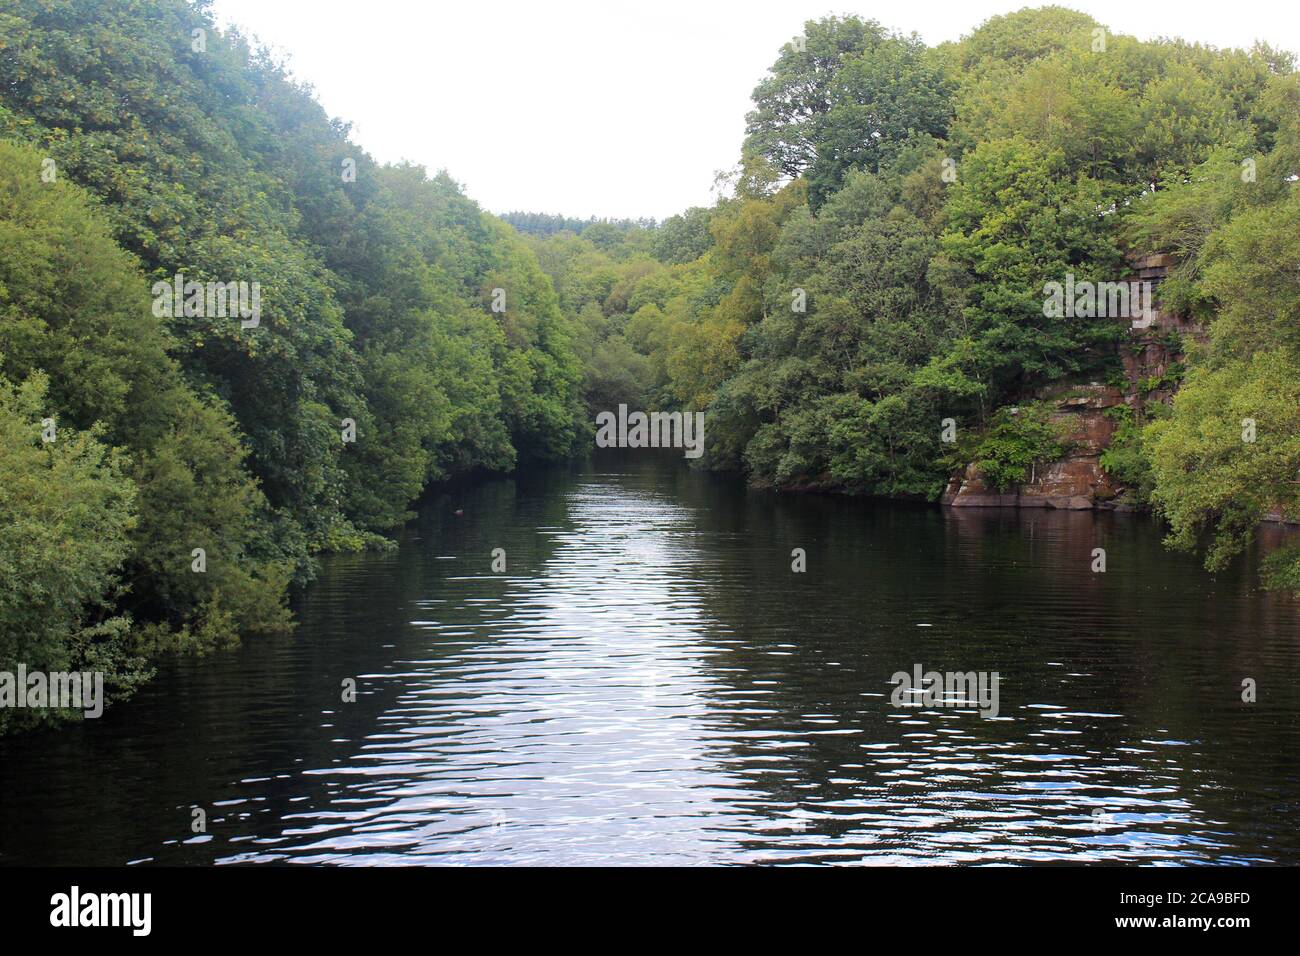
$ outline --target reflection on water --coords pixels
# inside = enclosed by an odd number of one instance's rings
[[[301,626],[293,639],[251,640],[236,654],[171,665],[133,702],[68,731],[0,742],[0,863],[206,862],[648,864],[747,862],[915,863],[1120,862],[1299,863],[1300,606],[1256,590],[1249,566],[1215,578],[1160,547],[1160,528],[1144,517],[1042,512],[962,511],[826,497],[777,497],[684,469],[680,457],[599,456],[593,465],[486,483],[430,501],[395,555],[335,557],[298,604]],[[972,708],[902,708],[890,703],[892,673],[923,669],[1000,672],[1000,716],[985,720]],[[1107,548],[1107,573],[1092,573],[1092,548]],[[1258,703],[1241,702],[1242,679],[1258,681]],[[791,549],[806,549],[807,573],[791,572]],[[193,808],[207,812],[208,833],[191,833]],[[506,572],[491,573],[492,549],[506,550]],[[344,679],[356,679],[357,701],[342,702]]]

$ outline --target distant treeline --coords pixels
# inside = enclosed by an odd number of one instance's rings
[[[658,223],[654,218],[622,219],[598,218],[593,216],[586,220],[558,215],[518,211],[514,211],[498,217],[520,232],[532,235],[547,236],[566,231],[581,235],[586,230],[593,227],[605,227],[623,232],[638,229],[655,229]]]

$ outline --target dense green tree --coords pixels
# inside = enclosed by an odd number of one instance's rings
[[[478,469],[504,470],[531,458],[562,458],[576,447],[585,378],[573,325],[528,242],[476,206],[449,177],[410,165],[380,167],[268,55],[213,24],[206,5],[173,0],[16,0],[0,9],[0,373],[14,382],[47,381],[48,415],[101,441],[135,502],[121,559],[103,568],[99,616],[112,623],[115,669],[127,684],[127,656],[229,645],[243,634],[287,629],[287,583],[310,578],[312,551],[378,544],[376,533],[397,527],[428,483]],[[260,319],[166,304],[160,294],[180,274],[195,282],[246,282],[260,292]],[[645,255],[653,222],[610,224],[603,244],[614,257]]]
[[[1096,32],[1101,26],[1095,19],[1084,13],[1059,6],[1050,5],[1036,8],[1026,8],[1009,14],[991,17],[969,35],[948,48],[958,69],[964,73],[978,73],[988,68],[1012,72],[1022,69],[1031,62],[1063,50],[1091,50]]]
[[[156,624],[151,637],[187,648],[234,642],[241,632],[285,629],[288,623],[282,600],[291,564],[267,536],[267,503],[243,465],[246,455],[231,419],[215,399],[203,399],[188,386],[169,352],[175,343],[152,310],[146,282],[136,261],[114,243],[101,214],[78,187],[41,180],[41,155],[30,148],[0,143],[0,244],[7,252],[0,260],[0,372],[14,382],[38,376],[46,383],[46,415],[72,428],[91,430],[124,454],[121,473],[133,482],[138,511],[121,571],[129,590],[119,603],[143,625]],[[206,572],[194,573],[192,551],[198,547],[206,553]]]
[[[1171,524],[1171,543],[1184,549],[1205,546],[1207,567],[1219,568],[1246,547],[1260,521],[1272,513],[1300,521],[1300,314],[1300,276],[1284,252],[1300,233],[1300,195],[1293,188],[1279,200],[1258,205],[1248,201],[1254,184],[1226,181],[1220,176],[1194,180],[1152,197],[1143,222],[1146,229],[1186,237],[1189,210],[1212,210],[1218,223],[1190,245],[1182,295],[1195,301],[1210,320],[1210,340],[1195,353],[1195,359],[1174,402],[1172,416],[1149,424],[1142,440],[1151,457],[1155,486],[1152,498]],[[1270,582],[1295,589],[1300,583],[1300,552],[1292,549],[1277,554],[1268,566]],[[1234,194],[1239,198],[1235,215],[1224,214]]]
[[[514,211],[498,216],[501,220],[509,224],[521,233],[544,237],[567,231],[580,236],[587,228],[599,225],[611,227],[615,230],[627,233],[643,230],[654,230],[657,224],[653,218],[627,219],[615,219],[592,217],[586,220],[555,214],[534,213],[519,211]]]
[[[1062,376],[1096,369],[1100,345],[1116,339],[1119,329],[1112,319],[1044,315],[1044,286],[1050,282],[1064,283],[1071,273],[1080,281],[1100,281],[1121,274],[1123,259],[1110,210],[1117,200],[1117,188],[1084,175],[1072,175],[1062,153],[1019,138],[984,142],[963,160],[960,180],[952,186],[945,209],[949,223],[942,239],[942,259],[935,266],[945,272],[943,282],[960,287],[969,357],[963,371],[983,386],[990,400],[1001,402]]]
[[[235,32],[217,31],[204,7],[177,0],[19,1],[5,11],[0,52],[0,134],[27,139],[56,161],[60,174],[87,187],[105,203],[118,241],[141,257],[151,278],[259,282],[263,316],[255,329],[223,317],[182,315],[172,323],[177,357],[193,382],[227,402],[248,442],[250,464],[270,502],[268,518],[279,545],[306,575],[306,549],[353,545],[400,522],[424,483],[469,468],[509,468],[519,456],[558,455],[572,446],[581,377],[564,317],[546,298],[544,279],[529,251],[467,199],[450,179],[409,166],[383,170],[348,139],[346,125],[330,121],[311,95]],[[511,307],[499,315],[490,311],[492,289],[503,288]],[[345,418],[357,424],[355,445],[340,439]],[[203,49],[194,49],[194,30],[205,30]]]
[[[770,74],[754,91],[755,110],[747,117],[746,153],[766,158],[783,176],[808,175],[811,202],[814,209],[840,186],[848,169],[863,168],[875,171],[909,140],[919,135],[944,135],[950,118],[950,92],[940,60],[916,37],[890,33],[874,21],[832,17],[806,23],[804,36],[784,47]]]
[[[238,319],[182,315],[173,325],[179,359],[193,378],[230,404],[249,443],[254,468],[272,504],[290,521],[279,530],[286,546],[302,533],[318,538],[338,519],[345,478],[338,462],[337,422],[360,405],[360,380],[341,313],[327,276],[297,233],[298,214],[290,184],[277,173],[281,153],[274,122],[260,103],[289,87],[282,73],[235,35],[221,35],[202,9],[177,0],[116,0],[108,3],[23,1],[11,5],[4,24],[5,47],[0,52],[0,88],[8,115],[0,117],[0,132],[32,140],[56,162],[61,175],[85,186],[107,204],[117,240],[143,260],[153,279],[169,281],[180,272],[191,280],[260,283],[262,316],[258,328],[244,328]],[[193,49],[195,29],[206,30],[203,51]]]
[[[678,264],[691,262],[701,257],[711,248],[713,240],[710,230],[710,210],[700,207],[693,207],[681,214],[669,217],[656,229],[651,244],[651,251],[655,258],[666,264]]]
[[[68,424],[56,425],[50,442],[43,437],[50,414],[46,377],[38,372],[18,387],[0,376],[0,570],[0,671],[15,675],[19,664],[34,672],[93,670],[104,672],[111,687],[128,687],[144,675],[142,662],[129,651],[129,618],[112,612],[113,602],[122,585],[117,571],[130,549],[129,534],[135,520],[136,496],[123,456],[102,443],[102,427],[83,432]],[[73,713],[0,707],[0,733]]]
[[[878,23],[854,17],[829,17],[806,23],[803,34],[784,45],[770,72],[753,91],[754,110],[747,116],[745,152],[767,157],[782,175],[798,178],[816,159],[822,121],[831,109],[836,77],[846,62],[872,44],[883,42],[888,33]]]

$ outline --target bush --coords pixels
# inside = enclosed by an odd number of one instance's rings
[[[993,416],[990,426],[977,440],[972,457],[984,481],[1000,493],[1028,480],[1034,465],[1061,457],[1066,451],[1059,425],[1050,420],[1048,407],[1041,402],[1028,405],[1001,408]]]
[[[121,588],[120,569],[130,549],[129,534],[136,521],[136,489],[128,477],[126,456],[102,443],[103,427],[82,431],[56,421],[51,432],[42,423],[51,420],[46,376],[37,373],[18,387],[0,377],[0,577],[0,671],[15,673],[20,663],[30,671],[102,670],[109,687],[130,687],[142,674],[143,664],[128,651],[129,618],[112,611]],[[51,720],[77,716],[77,712],[0,708],[0,733]]]

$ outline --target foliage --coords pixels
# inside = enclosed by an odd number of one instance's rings
[[[276,548],[293,557],[300,581],[310,574],[307,550],[397,526],[426,482],[476,468],[509,468],[521,457],[566,455],[574,441],[581,375],[565,322],[544,288],[544,276],[514,233],[480,211],[445,174],[430,178],[418,167],[381,168],[348,139],[347,125],[329,120],[311,94],[236,32],[217,31],[205,8],[176,0],[20,0],[7,8],[0,52],[0,134],[25,139],[56,161],[60,175],[83,185],[104,202],[116,240],[141,259],[150,278],[260,282],[263,314],[257,329],[218,317],[182,316],[171,323],[176,355],[191,382],[229,406],[249,447],[249,463],[271,505],[265,516]],[[358,442],[350,448],[340,438],[344,418],[357,423]],[[505,313],[489,310],[494,288],[508,292]],[[206,30],[206,50],[191,48],[195,29]]]
[[[651,241],[651,254],[661,262],[671,265],[691,262],[701,257],[712,247],[713,239],[710,230],[710,210],[699,207],[694,207],[681,214],[669,217],[658,227]]]
[[[521,233],[543,237],[566,231],[580,236],[586,229],[599,225],[610,227],[618,231],[629,232],[637,230],[654,230],[657,224],[654,219],[618,219],[600,218],[593,216],[586,220],[555,214],[535,213],[519,211],[513,211],[499,216],[502,222],[506,222]]]
[[[1100,458],[1101,467],[1118,482],[1127,488],[1135,503],[1144,504],[1149,503],[1155,480],[1150,461],[1150,451],[1146,443],[1145,422],[1139,422],[1132,409],[1125,404],[1107,410],[1107,416],[1116,422],[1116,429]],[[1167,407],[1157,402],[1145,406],[1145,413],[1151,420],[1165,417]]]
[[[409,165],[379,166],[263,51],[213,24],[206,5],[174,0],[14,0],[0,12],[0,373],[13,382],[46,381],[47,415],[102,442],[134,501],[125,550],[95,577],[105,638],[94,642],[122,676],[140,672],[122,656],[229,646],[242,635],[288,629],[288,584],[311,579],[314,551],[378,546],[428,484],[479,469],[505,470],[532,458],[564,458],[577,446],[584,371],[572,324],[528,242],[469,200],[449,177]],[[159,311],[150,290],[182,273],[187,280],[258,284],[261,312],[257,327],[243,327],[238,316]],[[643,224],[584,228],[595,242],[645,233]],[[82,631],[61,623],[57,641],[72,655]],[[203,573],[191,569],[195,548],[207,555]],[[191,47],[195,30],[205,30],[206,50]]]
[[[1295,356],[1282,349],[1269,349],[1245,359],[1231,359],[1218,367],[1194,366],[1175,400],[1172,418],[1151,423],[1145,439],[1150,445],[1156,484],[1153,498],[1171,525],[1170,544],[1185,549],[1204,543],[1207,547],[1206,564],[1211,569],[1221,568],[1250,541],[1254,528],[1271,509],[1300,519],[1300,384]],[[1254,422],[1254,440],[1248,440],[1247,419]]]
[[[142,676],[142,663],[132,655],[128,637],[129,618],[112,612],[112,601],[122,586],[117,570],[130,550],[129,534],[136,520],[136,489],[128,478],[126,457],[103,444],[103,426],[82,432],[69,424],[56,425],[54,441],[44,441],[42,421],[49,418],[48,379],[38,372],[17,387],[0,377],[0,539],[0,670],[14,675],[20,662],[31,671],[101,670],[112,685],[129,686]],[[0,707],[0,733],[46,720],[78,716],[55,711],[10,709]]]
[[[1034,466],[1060,457],[1065,451],[1061,426],[1050,418],[1048,406],[1042,403],[1032,403],[1024,406],[999,408],[992,418],[989,427],[977,437],[970,456],[981,478],[990,486],[1001,493],[1029,480]]]
[[[874,21],[833,17],[806,23],[801,47],[787,43],[768,75],[753,92],[755,108],[747,117],[746,154],[765,157],[783,176],[809,176],[811,205],[814,209],[839,188],[848,169],[865,168],[875,171],[915,134],[944,135],[950,112],[949,91],[940,62],[915,35],[908,37],[888,32]]]
[[[486,215],[445,172],[377,163],[269,56],[186,0],[13,0],[0,11],[0,550],[0,663],[105,669],[120,697],[147,676],[151,654],[228,646],[242,635],[288,629],[287,587],[311,579],[313,552],[374,546],[409,517],[411,504],[433,481],[570,455],[587,444],[592,413],[618,406],[707,410],[708,464],[744,470],[754,484],[937,499],[954,467],[973,460],[993,487],[1009,488],[1063,449],[1046,407],[1028,400],[1048,385],[1117,377],[1124,322],[1044,315],[1044,283],[1119,279],[1129,252],[1169,251],[1178,263],[1161,288],[1162,306],[1207,322],[1210,333],[1158,387],[1184,382],[1169,412],[1122,419],[1102,465],[1168,518],[1174,547],[1205,547],[1212,568],[1241,551],[1269,512],[1300,513],[1300,275],[1285,254],[1300,233],[1300,80],[1291,55],[1260,45],[1246,52],[1114,35],[1084,14],[1052,6],[993,18],[961,41],[935,48],[853,15],[809,22],[758,83],[731,194],[664,220],[582,220],[539,214]],[[228,316],[155,313],[149,289],[181,273],[191,280],[259,283],[262,315],[253,329]],[[1300,551],[1271,555],[1265,580],[1297,588]],[[945,418],[961,422],[960,463],[939,437]],[[37,424],[55,419],[60,438],[42,443]],[[193,30],[206,30],[206,50],[192,48]]]
[[[288,624],[282,601],[291,565],[268,537],[267,502],[243,466],[246,455],[229,414],[214,400],[199,397],[168,353],[175,343],[151,309],[145,281],[137,263],[111,240],[107,223],[81,190],[67,183],[40,181],[41,155],[28,148],[0,143],[0,240],[7,252],[0,262],[0,371],[13,382],[36,377],[47,383],[45,416],[77,429],[91,429],[124,453],[121,475],[131,483],[138,506],[122,571],[130,592],[119,604],[141,618],[188,630],[195,646],[232,643],[241,631],[282,631]],[[207,573],[191,572],[191,551],[206,551]]]

